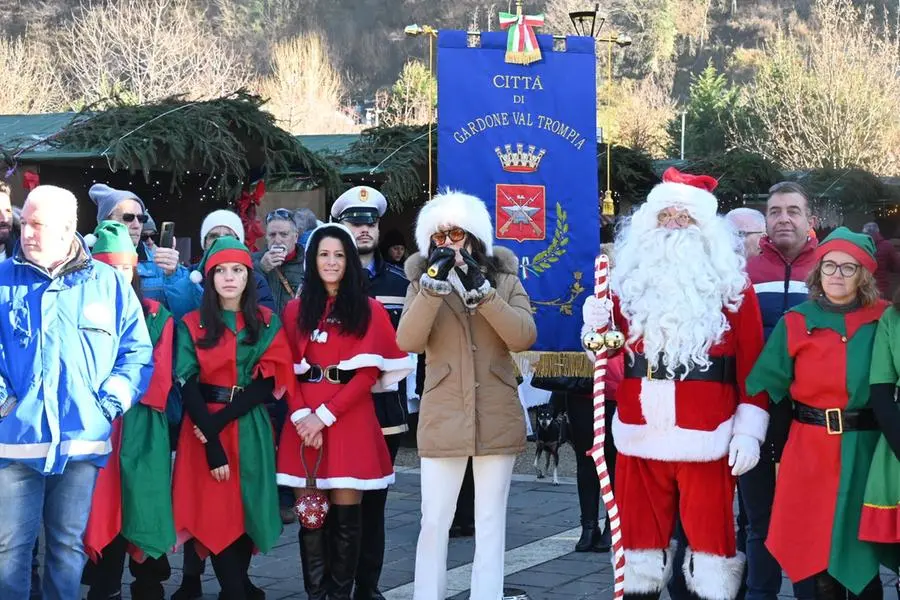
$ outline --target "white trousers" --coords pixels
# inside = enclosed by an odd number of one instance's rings
[[[468,458],[421,458],[422,520],[416,555],[414,590],[414,600],[445,600],[447,583],[447,560],[449,533]],[[506,518],[507,503],[515,455],[473,456],[475,537],[475,553],[471,577],[470,600],[502,600],[503,591]]]

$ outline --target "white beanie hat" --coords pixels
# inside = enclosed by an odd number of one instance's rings
[[[694,175],[683,173],[671,166],[662,176],[662,182],[654,187],[648,196],[646,204],[640,208],[652,213],[656,214],[668,208],[673,207],[686,210],[699,224],[704,224],[714,219],[717,213],[718,202],[712,192],[719,182],[713,177],[705,175]]]
[[[244,243],[245,234],[244,227],[239,215],[233,211],[221,209],[212,212],[203,220],[200,231],[200,239],[202,244],[210,230],[219,226],[224,226],[232,230],[235,234],[240,242]]]
[[[477,197],[456,191],[447,190],[435,196],[423,206],[418,215],[415,233],[416,241],[420,254],[428,256],[431,236],[440,230],[452,227],[459,227],[478,239],[484,244],[487,256],[493,256],[493,226],[485,204]]]

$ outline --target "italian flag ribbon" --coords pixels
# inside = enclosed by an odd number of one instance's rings
[[[541,60],[542,56],[534,29],[544,25],[545,19],[543,14],[535,15],[514,14],[502,12],[499,15],[499,22],[502,29],[509,29],[506,55],[505,59],[507,63],[526,65]]]

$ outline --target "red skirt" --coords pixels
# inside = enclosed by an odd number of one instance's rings
[[[370,395],[368,400],[359,403],[330,426],[323,429],[322,461],[316,476],[316,486],[321,489],[354,489],[361,490],[384,489],[394,482],[394,473],[390,455],[374,410],[374,403]],[[304,448],[293,423],[288,417],[283,428],[277,453],[277,481],[279,485],[297,488],[306,487],[306,473],[301,458],[301,451],[305,451],[306,464],[310,470],[315,470],[318,451],[309,447]],[[322,384],[306,384],[305,387]]]

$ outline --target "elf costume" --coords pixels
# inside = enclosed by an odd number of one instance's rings
[[[199,310],[188,313],[180,325],[176,341],[175,374],[183,384],[184,415],[176,455],[173,495],[176,531],[179,543],[193,537],[200,557],[211,554],[223,590],[242,585],[250,559],[250,547],[266,553],[281,533],[275,478],[275,447],[270,421],[263,403],[272,397],[279,398],[292,391],[294,378],[289,348],[278,317],[265,307],[256,307],[260,326],[257,342],[246,344],[247,333],[242,313],[223,310],[219,313],[224,325],[224,331],[216,344],[208,349],[197,346],[207,333]],[[234,237],[218,238],[208,249],[200,265],[200,272],[210,278],[216,266],[228,263],[240,263],[248,269],[248,280],[252,285],[252,262],[248,249]],[[230,468],[230,478],[216,482],[210,470],[226,465]],[[239,555],[238,575],[233,574],[233,551]],[[203,444],[194,433],[195,425],[208,440]],[[236,579],[223,581],[223,573]]]
[[[778,322],[747,382],[748,393],[767,392],[773,403],[792,398],[794,419],[781,461],[766,546],[793,582],[816,576],[817,597],[841,596],[841,586],[857,596],[871,583],[878,585],[879,556],[876,546],[859,540],[860,518],[867,476],[879,435],[869,402],[869,370],[877,322],[886,307],[882,300],[863,307],[857,299],[849,305],[834,305],[823,295],[794,307]],[[841,251],[851,255],[864,270],[875,271],[874,245],[870,237],[841,227],[828,236],[816,249],[817,270],[828,252]]]
[[[159,559],[175,542],[171,497],[171,465],[168,422],[165,413],[167,397],[172,384],[172,362],[173,320],[169,312],[156,301],[143,299],[145,318],[154,348],[153,356],[154,370],[150,385],[139,403],[113,422],[111,437],[112,449],[108,463],[99,473],[94,489],[91,512],[84,538],[85,551],[93,563],[100,565],[93,570],[92,586],[88,598],[106,598],[120,588],[126,548],[133,562],[142,563],[146,558]],[[115,221],[103,221],[86,240],[92,247],[93,259],[112,265],[137,265],[138,257],[126,227]],[[162,593],[162,588],[158,581],[146,583]],[[163,562],[160,566],[166,574],[163,580],[167,578],[168,565]],[[132,566],[132,572],[150,573]]]

